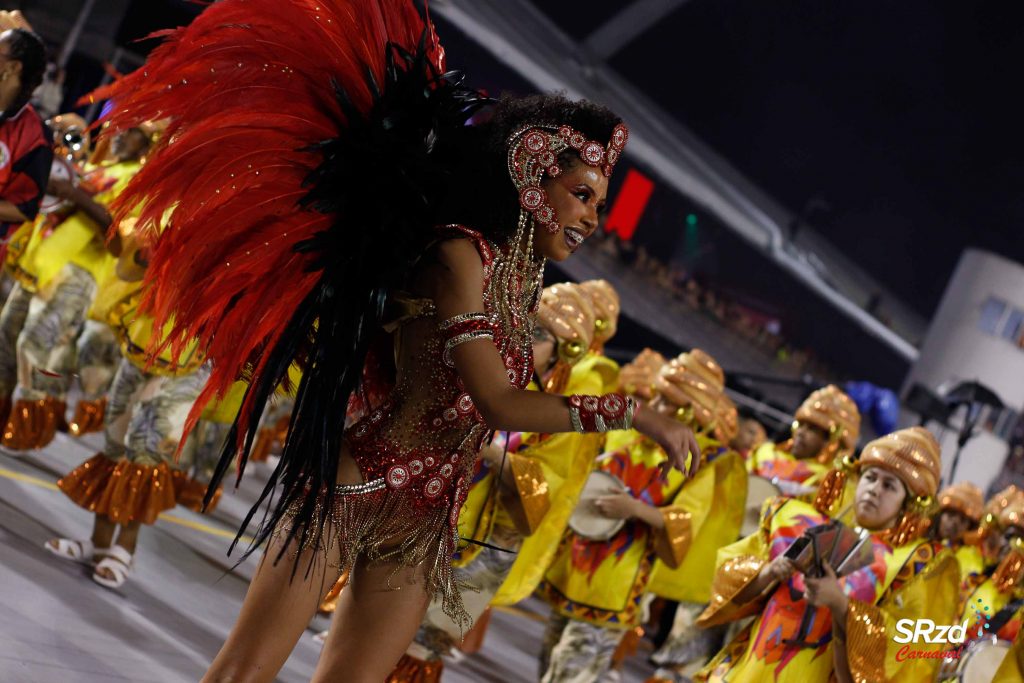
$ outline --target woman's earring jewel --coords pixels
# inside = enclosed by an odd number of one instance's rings
[[[561,226],[556,222],[552,222],[546,226],[548,233],[553,235],[558,233],[561,229]]]

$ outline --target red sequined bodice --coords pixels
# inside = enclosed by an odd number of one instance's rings
[[[454,237],[467,237],[475,244],[482,260],[484,275],[484,309],[441,322],[434,313],[432,302],[427,302],[420,314],[396,331],[397,372],[395,386],[383,404],[349,427],[345,438],[366,482],[383,479],[388,490],[405,492],[417,506],[435,507],[450,504],[453,525],[466,492],[474,460],[490,432],[444,349],[454,327],[464,335],[485,334],[492,337],[505,363],[510,384],[524,389],[533,375],[532,342],[533,316],[500,316],[499,298],[518,302],[531,294],[523,291],[523,278],[515,280],[510,287],[496,287],[493,281],[499,262],[508,256],[474,230],[460,226],[448,226]]]

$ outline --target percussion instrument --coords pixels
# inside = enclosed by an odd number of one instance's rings
[[[971,642],[958,660],[950,659],[944,660],[940,669],[938,680],[943,681],[956,681],[960,683],[990,683],[994,678],[997,670],[1010,649],[1011,643],[1007,641],[997,639],[995,635]]]
[[[78,176],[71,164],[64,157],[54,155],[51,167],[50,178],[69,181],[74,185],[78,185]],[[68,202],[56,196],[47,194],[42,199],[40,203],[39,212],[44,214],[48,214],[70,206]]]
[[[774,481],[755,475],[749,475],[748,480],[747,497],[744,509],[745,513],[740,532],[741,537],[746,537],[757,531],[760,525],[761,508],[764,502],[770,498],[781,495],[781,490]]]
[[[598,470],[591,473],[585,483],[578,503],[568,523],[570,529],[584,539],[596,541],[606,541],[613,537],[625,524],[625,520],[605,517],[594,506],[594,500],[614,493],[628,491],[627,487],[616,477],[606,472]]]

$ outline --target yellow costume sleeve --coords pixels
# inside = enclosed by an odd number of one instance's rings
[[[907,653],[925,650],[932,652],[950,648],[949,644],[924,642],[904,644],[896,643],[893,639],[896,623],[902,619],[931,619],[938,624],[955,624],[958,616],[959,580],[959,565],[951,552],[943,551],[920,572],[900,587],[886,595],[878,605],[871,605],[851,599],[846,622],[847,655],[853,679],[856,683],[893,683],[904,681],[934,681],[941,659],[910,657]]]
[[[693,538],[691,513],[676,503],[659,509],[663,519],[663,528],[653,533],[654,548],[659,560],[672,569],[678,568],[686,555]]]
[[[736,603],[736,596],[754,579],[768,562],[769,552],[767,541],[770,530],[771,517],[779,506],[779,499],[769,499],[762,509],[761,526],[757,532],[719,550],[716,563],[717,568],[711,587],[711,594],[708,606],[696,621],[697,625],[703,628],[735,621],[761,612],[766,594],[746,603]]]
[[[695,478],[685,484],[675,503],[690,512],[693,538],[685,557],[677,568],[671,569],[661,562],[656,563],[648,591],[666,599],[703,604],[709,602],[719,549],[736,541],[743,519],[748,477],[742,457],[732,451],[717,458],[699,471]]]
[[[528,525],[530,534],[534,533],[539,527],[551,506],[549,494],[549,486],[540,463],[530,458],[520,454],[510,453],[508,459],[515,482],[518,496],[517,501],[521,507]]]

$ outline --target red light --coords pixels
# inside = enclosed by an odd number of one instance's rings
[[[640,219],[654,189],[653,181],[641,173],[633,169],[629,169],[622,186],[608,216],[605,227],[605,232],[616,232],[622,240],[630,240],[635,232]]]

